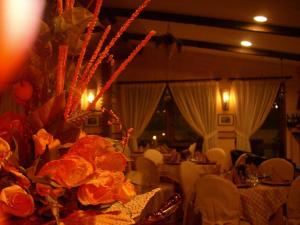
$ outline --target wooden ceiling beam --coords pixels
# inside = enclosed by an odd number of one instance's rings
[[[230,52],[237,53],[252,55],[258,56],[262,56],[275,58],[292,60],[299,61],[300,61],[300,54],[291,53],[285,52],[274,51],[270,50],[254,48],[248,48],[237,46],[225,44],[215,43],[196,40],[180,39],[180,43],[184,46],[195,47],[200,48],[211,49]],[[125,33],[123,37],[130,40],[143,40],[146,35],[147,34]],[[156,36],[155,36],[154,37],[150,40],[154,42],[159,41],[160,37]]]
[[[186,15],[182,14],[168,13],[152,11],[143,11],[139,16],[140,19],[144,19],[162,21],[180,23],[197,25],[214,27],[240,30],[254,32],[271,34],[287,36],[294,37],[300,37],[300,28],[275,25],[265,24],[260,24],[248,22],[232,20],[223,19],[198,16]],[[108,7],[103,7],[102,11],[104,15],[110,16],[129,17],[134,11],[130,9],[114,8]]]

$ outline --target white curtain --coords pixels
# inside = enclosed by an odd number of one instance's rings
[[[195,82],[173,83],[169,85],[176,104],[178,107],[181,113],[188,123],[198,134],[204,138],[203,151],[216,146],[217,142],[217,94],[218,86],[216,81],[211,81],[207,82]]]
[[[233,81],[233,89],[235,94],[236,104],[236,122],[237,144],[237,148],[247,151],[251,151],[250,143],[250,139],[251,135],[255,133],[261,126],[265,120],[269,113],[276,98],[280,84],[280,81],[266,80],[257,80],[253,81]]]
[[[132,151],[137,150],[137,140],[143,132],[150,120],[159,102],[165,88],[166,84],[162,83],[149,83],[145,84],[120,84],[120,98],[121,114],[122,120],[126,128],[133,128],[134,130],[130,138],[129,142],[129,146]]]

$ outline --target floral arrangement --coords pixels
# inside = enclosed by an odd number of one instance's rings
[[[18,164],[16,158],[16,148],[13,152],[8,143],[4,139],[0,138],[1,191],[0,196],[1,210],[5,213],[11,214],[18,217],[25,217],[30,216],[36,211],[35,213],[46,216],[50,209],[58,222],[59,220],[59,211],[63,208],[62,214],[66,214],[89,205],[109,204],[118,201],[124,203],[129,201],[135,194],[134,186],[126,179],[123,173],[126,167],[127,160],[124,154],[120,152],[112,140],[95,135],[87,135],[80,138],[65,151],[66,146],[61,146],[59,139],[54,139],[52,135],[42,128],[33,136],[35,155],[36,158],[31,167],[25,169]]]
[[[126,132],[122,140],[118,141],[95,135],[83,135],[81,131],[82,124],[94,108],[96,103],[109,88],[128,64],[147,43],[156,32],[150,31],[145,38],[120,65],[114,72],[89,106],[87,111],[80,111],[80,98],[98,67],[105,60],[113,61],[113,56],[110,51],[117,41],[143,9],[149,4],[150,0],[145,0],[124,24],[110,41],[106,40],[111,30],[111,25],[105,27],[96,47],[88,60],[84,61],[87,48],[97,21],[102,4],[102,0],[94,1],[95,8],[93,13],[76,4],[74,0],[47,1],[50,8],[54,6],[56,15],[53,20],[51,13],[44,18],[50,17],[49,21],[43,23],[36,45],[32,48],[28,64],[13,86],[13,93],[16,101],[24,106],[27,115],[19,115],[11,112],[7,112],[0,116],[0,214],[0,221],[8,215],[24,218],[38,218],[36,225],[52,220],[54,215],[56,225],[60,223],[59,219],[79,210],[89,209],[95,206],[99,207],[116,202],[126,203],[136,195],[133,185],[124,176],[127,161],[123,151],[127,143],[131,129]],[[110,110],[103,109],[102,112],[108,112],[114,121],[120,122],[118,117]],[[72,56],[72,63],[70,59],[68,56]]]

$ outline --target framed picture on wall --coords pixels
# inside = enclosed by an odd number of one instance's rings
[[[97,115],[93,115],[91,116],[90,116],[86,119],[85,124],[86,127],[95,127],[99,126],[99,116]]]
[[[234,125],[234,114],[218,114],[218,125],[221,126],[230,126]]]

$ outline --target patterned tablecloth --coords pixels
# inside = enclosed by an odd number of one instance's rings
[[[273,186],[259,185],[252,188],[240,188],[239,190],[241,198],[241,206],[242,214],[248,222],[249,221],[252,225],[269,225],[269,219],[283,204],[287,202],[287,198],[290,186]]]

